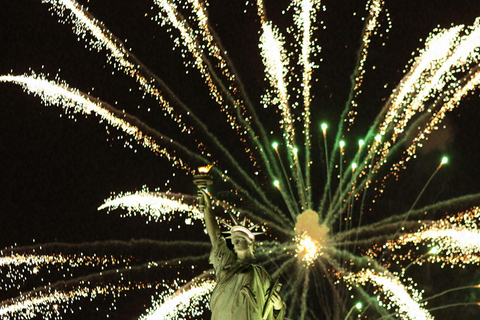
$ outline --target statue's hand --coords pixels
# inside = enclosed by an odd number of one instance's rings
[[[271,297],[271,299],[273,306],[275,310],[279,310],[283,308],[284,303],[280,296],[278,292],[274,292]]]
[[[211,205],[211,201],[209,195],[203,189],[199,189],[199,194],[198,192],[199,198],[203,200],[203,204],[208,207],[212,206]]]

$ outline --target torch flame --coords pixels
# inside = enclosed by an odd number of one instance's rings
[[[207,174],[213,166],[213,164],[209,164],[209,165],[198,167],[198,173],[203,174]]]

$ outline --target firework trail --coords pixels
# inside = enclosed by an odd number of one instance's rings
[[[478,265],[478,195],[467,196],[416,209],[415,204],[405,213],[379,217],[362,225],[362,216],[384,192],[387,181],[397,178],[431,134],[439,128],[447,113],[454,109],[479,86],[480,19],[471,26],[460,25],[434,31],[407,66],[404,76],[388,98],[353,156],[347,153],[343,141],[359,122],[368,60],[374,38],[388,33],[393,26],[383,0],[369,0],[365,7],[365,21],[349,91],[330,153],[324,126],[325,182],[313,179],[317,153],[312,127],[317,115],[314,93],[316,69],[320,68],[321,42],[318,34],[326,6],[317,0],[293,0],[285,10],[285,20],[291,19],[291,26],[285,28],[269,17],[269,7],[261,0],[253,3],[258,29],[258,56],[263,64],[265,87],[256,101],[249,96],[247,87],[209,17],[209,3],[197,0],[154,0],[152,20],[168,32],[188,71],[194,70],[205,85],[209,103],[192,106],[140,61],[130,50],[84,7],[72,0],[43,0],[53,12],[70,24],[78,37],[86,41],[87,47],[106,54],[107,62],[136,82],[143,97],[152,96],[164,115],[163,122],[173,124],[174,129],[154,128],[124,110],[71,87],[57,77],[53,82],[44,74],[4,75],[0,81],[18,84],[28,93],[39,96],[44,104],[60,106],[68,114],[94,115],[102,122],[130,136],[127,146],[138,144],[167,160],[175,170],[188,178],[200,164],[216,163],[211,173],[224,184],[214,194],[215,211],[244,216],[259,225],[270,239],[262,242],[257,253],[257,259],[284,283],[282,295],[287,302],[289,318],[300,319],[349,319],[355,316],[415,319],[434,319],[436,307],[430,307],[427,295],[437,297],[436,292],[418,289],[422,279],[406,278],[412,265],[437,264],[457,267]],[[105,255],[82,254],[88,248],[59,244],[5,249],[0,258],[0,267],[10,280],[2,280],[4,290],[13,290],[0,307],[4,316],[32,318],[40,314],[61,318],[75,301],[108,294],[119,296],[130,290],[162,291],[140,319],[188,317],[200,318],[205,314],[209,294],[215,285],[205,267],[209,243],[168,239],[172,241],[139,241],[94,244],[90,250],[106,246]],[[139,191],[113,194],[99,209],[126,211],[122,216],[140,215],[155,223],[187,226],[202,232],[202,214],[195,208],[195,196],[177,192],[173,185],[168,191],[143,189]],[[56,281],[31,288],[29,279],[50,269],[68,279],[64,282]],[[262,109],[274,109],[275,116],[268,123],[261,120]],[[284,140],[271,146],[273,132]],[[213,113],[221,114],[222,124],[208,116]],[[139,247],[155,248],[159,252],[132,250]],[[127,253],[117,256],[108,254],[108,250]],[[459,207],[472,209],[454,215]],[[441,167],[440,165],[425,186],[424,190]],[[360,299],[366,308],[355,307]],[[172,257],[168,253],[173,247],[177,253]],[[430,248],[426,255],[418,248]],[[165,260],[150,257],[163,255]]]
[[[390,303],[396,305],[397,310],[395,312],[402,315],[401,317],[405,319],[432,319],[432,317],[429,313],[419,306],[417,301],[421,300],[421,297],[418,292],[410,293],[404,288],[403,284],[394,277],[390,277],[375,273],[371,270],[367,270],[358,274],[345,276],[344,278],[348,281],[364,284],[368,281],[373,283],[379,287],[382,292],[390,297]],[[393,307],[387,304],[387,309],[391,309]]]
[[[184,317],[189,316],[203,315],[202,306],[198,307],[200,301],[205,300],[212,291],[215,286],[215,281],[207,278],[212,277],[212,274],[205,273],[201,276],[191,281],[178,289],[172,294],[170,296],[166,295],[163,302],[155,302],[159,305],[151,309],[146,316],[139,317],[141,320],[158,319],[178,319],[179,315]]]
[[[154,218],[157,222],[166,221],[170,221],[174,213],[187,215],[186,221],[199,220],[202,216],[201,212],[193,205],[188,205],[187,202],[194,203],[193,197],[181,194],[163,194],[159,192],[150,192],[145,186],[141,191],[133,193],[120,194],[113,196],[105,201],[106,202],[97,209],[100,210],[106,209],[111,210],[115,210],[119,208],[126,210],[129,213],[140,213],[149,217]]]

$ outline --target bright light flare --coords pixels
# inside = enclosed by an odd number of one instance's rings
[[[299,259],[305,263],[307,267],[313,264],[320,254],[321,247],[319,243],[308,236],[305,231],[302,235],[295,237],[295,241],[297,244],[296,252]]]
[[[352,172],[354,172],[357,167],[357,164],[356,163],[352,163],[351,166]]]

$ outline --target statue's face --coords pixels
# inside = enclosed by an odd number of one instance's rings
[[[244,236],[240,235],[234,235],[236,234],[232,235],[232,243],[234,247],[234,251],[238,253],[238,252],[242,252],[247,250],[249,248],[250,244],[246,238]]]

